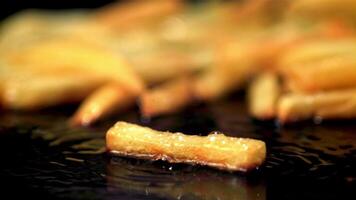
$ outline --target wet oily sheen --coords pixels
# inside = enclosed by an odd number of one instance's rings
[[[211,134],[207,136],[193,136],[180,133],[174,133],[157,131],[152,129],[124,122],[118,122],[106,133],[106,138],[107,148],[110,152],[122,155],[157,160],[166,160],[170,162],[176,162],[205,165],[221,169],[233,171],[247,171],[256,168],[262,164],[266,156],[266,147],[264,142],[254,139],[229,137],[222,134]]]

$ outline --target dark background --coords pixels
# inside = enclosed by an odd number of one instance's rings
[[[111,2],[115,2],[112,0],[2,0],[0,4],[0,18],[2,19],[18,11],[25,9],[32,8],[55,9],[81,8],[94,8],[102,6]]]

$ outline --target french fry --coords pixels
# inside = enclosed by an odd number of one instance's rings
[[[233,14],[233,19],[241,24],[242,23],[272,23],[276,21],[277,19],[282,17],[284,13],[290,2],[288,1],[284,1],[264,0],[252,0],[244,2],[243,2],[239,7],[235,8],[235,12]],[[248,19],[250,20],[245,20]]]
[[[135,72],[148,84],[156,84],[182,76],[186,74],[192,74],[207,69],[211,63],[213,58],[212,54],[212,50],[208,49],[202,50],[198,48],[191,49],[183,51],[183,50],[170,47],[171,48],[167,48],[161,47],[161,49],[148,51],[148,50],[141,54],[132,54],[129,59]]]
[[[170,52],[172,53],[162,52],[148,53],[148,51],[145,55],[139,56],[135,56],[132,60],[132,65],[134,69],[137,73],[146,83],[151,84],[158,83],[172,79],[194,71],[194,64],[191,58],[186,53]]]
[[[203,73],[197,76],[193,86],[194,90],[194,94],[198,100],[206,101],[210,101],[215,100],[224,96],[236,89],[242,88],[248,79],[257,69],[253,66],[242,62],[234,66],[230,62],[230,64],[216,66],[210,68]]]
[[[290,64],[299,59],[305,61],[315,59],[319,57],[328,56],[323,54],[339,53],[354,50],[353,43],[355,40],[350,37],[353,37],[353,32],[351,28],[338,21],[329,21],[305,28],[298,21],[289,21],[271,27],[267,27],[266,30],[259,30],[258,32],[262,33],[261,36],[258,36],[250,41],[245,45],[244,50],[247,52],[246,57],[252,57],[251,60],[255,60],[260,67],[260,68],[275,71],[287,69]]]
[[[182,3],[178,0],[167,0],[163,1],[159,0],[152,1],[133,1],[128,3],[124,3],[112,4],[102,8],[97,11],[93,17],[97,22],[110,28],[114,30],[123,31],[121,30],[125,29],[149,22],[158,18],[160,18],[176,12],[181,9]]]
[[[169,82],[157,87],[150,90],[145,91],[140,97],[140,108],[141,112],[144,117],[152,117],[171,113],[176,112],[193,102],[194,98],[193,91],[191,87],[192,81],[188,78],[178,78],[177,80],[169,81]]]
[[[83,99],[105,81],[102,79],[88,75],[78,74],[63,74],[59,76],[55,75],[39,76],[25,76],[21,77],[21,73],[17,73],[17,78],[8,78],[2,81],[2,93],[0,103],[4,108],[9,109],[29,110],[45,108],[51,106],[67,103],[77,102]]]
[[[352,56],[338,56],[340,57],[327,59],[318,62],[305,64],[302,66],[296,66],[292,67],[285,71],[284,79],[288,88],[292,91],[299,92],[307,93],[311,93],[321,91],[326,91],[345,88],[354,87],[356,84],[356,59]]]
[[[110,31],[105,27],[91,21],[88,15],[87,11],[80,10],[70,11],[58,11],[54,12],[34,9],[28,9],[15,14],[6,19],[1,23],[0,46],[0,52],[7,52],[20,50],[29,45],[34,45],[39,41],[63,37],[71,37],[76,39],[74,40],[81,40],[95,42],[102,44],[106,44],[110,43],[111,35]]]
[[[210,101],[215,100],[225,95],[234,89],[235,84],[234,83],[233,75],[228,72],[225,72],[225,70],[216,70],[219,72],[215,72],[215,70],[209,70],[203,74],[198,75],[195,82],[194,83],[194,94],[198,100],[205,101]]]
[[[191,136],[180,133],[173,133],[156,131],[149,128],[123,122],[118,122],[106,133],[106,142],[108,151],[116,154],[156,160],[166,160],[174,163],[178,162],[205,165],[225,170],[238,171],[245,171],[253,169],[260,166],[266,158],[266,147],[264,142],[258,140],[243,138],[235,138],[226,136],[222,134],[211,134],[207,136]]]
[[[347,119],[356,117],[356,89],[352,88],[353,89],[348,89],[325,92],[322,92],[314,94],[288,94],[280,98],[278,105],[278,118],[282,123],[293,122],[293,121],[309,119],[315,117],[323,119]]]
[[[356,60],[354,56],[356,52],[356,41],[353,37],[346,39],[334,39],[310,41],[292,48],[284,55],[280,58],[279,65],[279,69],[289,90],[296,92],[310,93],[314,92],[332,90],[356,86]]]
[[[306,17],[310,19],[315,19],[320,20],[332,18],[340,18],[344,20],[352,22],[356,22],[355,20],[356,14],[356,2],[353,0],[300,0],[294,1],[289,9],[289,14],[301,17]]]
[[[356,38],[347,38],[339,39],[325,38],[323,39],[317,39],[304,41],[287,50],[279,59],[277,63],[281,69],[281,70],[286,69],[287,72],[291,66],[296,66],[302,66],[300,65],[321,61],[335,57],[342,56],[353,56],[356,52]]]
[[[234,90],[242,88],[246,82],[256,71],[255,61],[251,55],[249,51],[245,51],[245,46],[236,43],[232,44],[223,40],[216,48],[215,56],[213,59],[212,66],[208,68],[204,71],[196,76],[195,81],[193,87],[195,96],[197,100],[204,101],[212,101],[227,95]]]
[[[126,61],[112,52],[97,45],[86,42],[82,42],[71,39],[57,39],[55,40],[43,41],[17,52],[13,53],[5,54],[4,58],[8,65],[21,66],[25,68],[31,66],[33,70],[49,72],[60,71],[74,71],[86,73],[92,73],[97,75],[119,83],[129,90],[136,94],[140,93],[144,87],[142,80],[136,75],[126,62]]]
[[[272,73],[264,73],[255,78],[250,85],[248,91],[248,99],[249,113],[257,119],[261,120],[272,119],[276,116],[277,108],[277,101],[280,94],[280,88],[277,75]]]
[[[76,126],[80,125],[81,126],[86,126],[94,123],[99,119],[107,116],[115,112],[119,112],[127,109],[133,104],[135,100],[135,96],[131,94],[121,86],[116,84],[106,84],[99,88],[95,91],[88,97],[82,103],[79,108],[74,115],[70,120],[70,124]]]

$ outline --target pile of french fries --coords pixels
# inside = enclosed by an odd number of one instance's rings
[[[12,16],[2,22],[0,36],[0,105],[6,109],[32,110],[73,102],[83,102],[69,122],[74,125],[89,125],[106,116],[125,111],[137,102],[143,117],[153,117],[178,112],[194,102],[210,102],[223,97],[236,90],[248,88],[247,99],[251,116],[261,120],[277,119],[284,123],[314,118],[321,119],[342,119],[356,117],[356,48],[355,23],[356,3],[352,0],[298,0],[292,1],[258,0],[231,2],[223,2],[214,1],[196,5],[177,0],[131,1],[109,5],[95,10],[68,11],[52,12],[36,10],[23,11]]]

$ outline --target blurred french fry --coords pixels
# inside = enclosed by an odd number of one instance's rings
[[[309,19],[323,20],[333,18],[340,18],[344,20],[352,22],[356,22],[356,2],[353,0],[297,0],[292,3],[289,9],[289,15],[292,15],[300,17],[305,17]]]
[[[308,41],[289,49],[284,55],[282,55],[278,62],[278,67],[283,77],[285,83],[288,89],[295,92],[301,92],[308,93],[353,87],[356,85],[356,60],[354,56],[356,52],[356,40],[353,38],[347,38],[345,39],[327,39]]]
[[[95,42],[102,44],[109,44],[112,36],[109,30],[103,26],[94,22],[92,22],[88,16],[88,12],[83,10],[67,11],[48,11],[32,9],[27,10],[15,14],[7,18],[1,23],[0,32],[0,52],[4,51],[4,52],[20,50],[26,46],[35,44],[41,40],[56,39],[62,37],[71,37],[77,40],[81,40]]]
[[[279,96],[281,92],[279,83],[277,75],[272,73],[265,73],[258,76],[253,80],[248,89],[248,99],[249,113],[257,119],[262,120],[272,119],[276,116],[277,108],[277,103]]]
[[[26,44],[36,41],[42,34],[43,30],[47,24],[43,19],[40,14],[35,11],[31,10],[26,10],[28,11],[23,11],[12,16],[6,19],[1,23],[0,42],[0,52],[7,51],[14,49],[17,49]]]
[[[17,77],[2,80],[2,93],[0,101],[4,108],[9,109],[31,110],[44,108],[61,104],[81,101],[83,99],[105,81],[97,77],[93,77],[89,75],[77,74],[63,74],[59,76],[54,74],[50,75],[24,76],[17,72]]]
[[[302,66],[296,66],[289,69],[285,77],[286,86],[292,91],[296,92],[309,93],[321,91],[326,91],[354,87],[356,84],[356,59],[352,56],[340,56],[342,57],[328,59],[318,62],[314,63],[310,63],[306,65]]]
[[[133,105],[135,101],[135,96],[131,94],[121,86],[116,84],[109,84],[104,85],[96,90],[90,95],[86,98],[84,102],[82,102],[79,108],[76,112],[72,117],[70,121],[71,125],[78,126],[76,125],[85,126],[92,124],[101,118],[103,118],[111,114],[122,111],[127,109]]]
[[[235,84],[237,88],[239,84],[238,82],[242,82],[245,80],[236,80],[242,77],[236,77],[236,79],[233,79],[234,77],[233,73],[229,70],[220,69],[216,69],[216,70],[211,69],[201,74],[199,74],[196,78],[196,79],[194,83],[194,94],[198,100],[205,101],[210,101],[215,100],[226,95],[230,92],[235,89]]]
[[[268,27],[264,30],[260,30],[256,31],[261,34],[245,44],[245,51],[250,52],[248,56],[253,57],[249,59],[254,60],[262,69],[275,71],[287,68],[294,59],[304,59],[306,60],[316,58],[322,54],[335,52],[350,51],[350,45],[352,50],[353,32],[351,28],[338,21],[329,21],[315,25],[308,25],[311,27],[304,28],[301,22],[295,21],[288,21],[283,23]],[[309,46],[314,46],[311,50],[313,53],[308,52]],[[296,55],[298,51],[301,55]],[[320,48],[315,47],[320,45]],[[291,53],[288,55],[289,50]],[[305,48],[306,52],[303,52]]]
[[[322,92],[314,94],[296,94],[291,93],[281,97],[278,104],[278,117],[281,122],[284,123],[308,119],[315,117],[323,119],[348,119],[356,117],[356,89],[352,88],[353,89],[348,89],[325,92]]]
[[[97,45],[86,42],[82,42],[71,39],[57,39],[55,40],[43,41],[31,46],[7,55],[3,55],[3,59],[7,62],[8,65],[19,66],[24,68],[29,67],[36,71],[56,72],[65,71],[76,71],[86,73],[92,73],[97,75],[119,83],[129,90],[136,94],[140,93],[144,87],[143,83],[139,77],[133,71],[123,58],[122,58],[110,51]]]
[[[283,16],[286,10],[286,9],[290,3],[290,1],[285,1],[265,0],[251,0],[247,1],[243,1],[243,3],[238,7],[237,8],[233,14],[234,14],[233,19],[241,24],[242,23],[256,23],[254,22],[261,23],[272,23],[274,22]],[[248,20],[245,19],[250,19]]]
[[[132,67],[143,80],[148,84],[152,84],[159,83],[182,76],[186,74],[192,74],[197,72],[202,71],[209,67],[212,57],[207,51],[193,52],[182,52],[175,50],[162,50],[164,51],[148,52],[143,55],[134,56],[131,60]]]
[[[145,82],[150,84],[157,83],[170,79],[174,78],[183,74],[190,72],[190,65],[189,56],[185,54],[178,54],[156,53],[156,56],[149,53],[148,54],[134,58],[132,62],[133,67],[138,74]]]
[[[140,108],[141,112],[144,117],[152,117],[171,113],[176,112],[193,102],[194,99],[192,87],[192,80],[188,78],[184,77],[185,78],[179,78],[175,80],[164,83],[160,86],[157,87],[150,90],[145,91],[140,97]]]
[[[193,86],[195,95],[198,100],[206,101],[210,101],[224,96],[228,94],[234,90],[242,88],[248,79],[255,73],[257,69],[255,60],[251,56],[250,52],[242,50],[244,49],[240,47],[230,47],[230,45],[226,45],[220,52],[218,52],[212,67],[209,68],[205,71],[197,76]]]
[[[277,64],[283,69],[289,70],[288,68],[295,65],[299,65],[308,64],[308,63],[321,61],[325,59],[329,59],[333,57],[344,56],[348,55],[351,56],[356,53],[356,39],[354,38],[347,37],[345,38],[337,39],[333,39],[329,38],[309,40],[300,43],[289,49],[282,55]]]
[[[235,138],[226,136],[223,134],[211,134],[207,136],[200,136],[186,135],[179,133],[161,132],[137,125],[124,122],[118,122],[106,133],[106,145],[108,150],[112,153],[127,156],[157,160],[162,159],[170,162],[198,164],[214,167],[219,169],[235,171],[248,171],[260,166],[264,162],[266,155],[266,146],[263,141],[245,138]]]
[[[94,18],[97,22],[110,28],[114,30],[122,31],[124,29],[130,28],[130,27],[144,24],[148,22],[152,21],[176,12],[180,9],[182,5],[180,0],[163,0],[143,1],[137,0],[133,1],[124,3],[112,4],[107,6],[100,9],[95,13]]]

